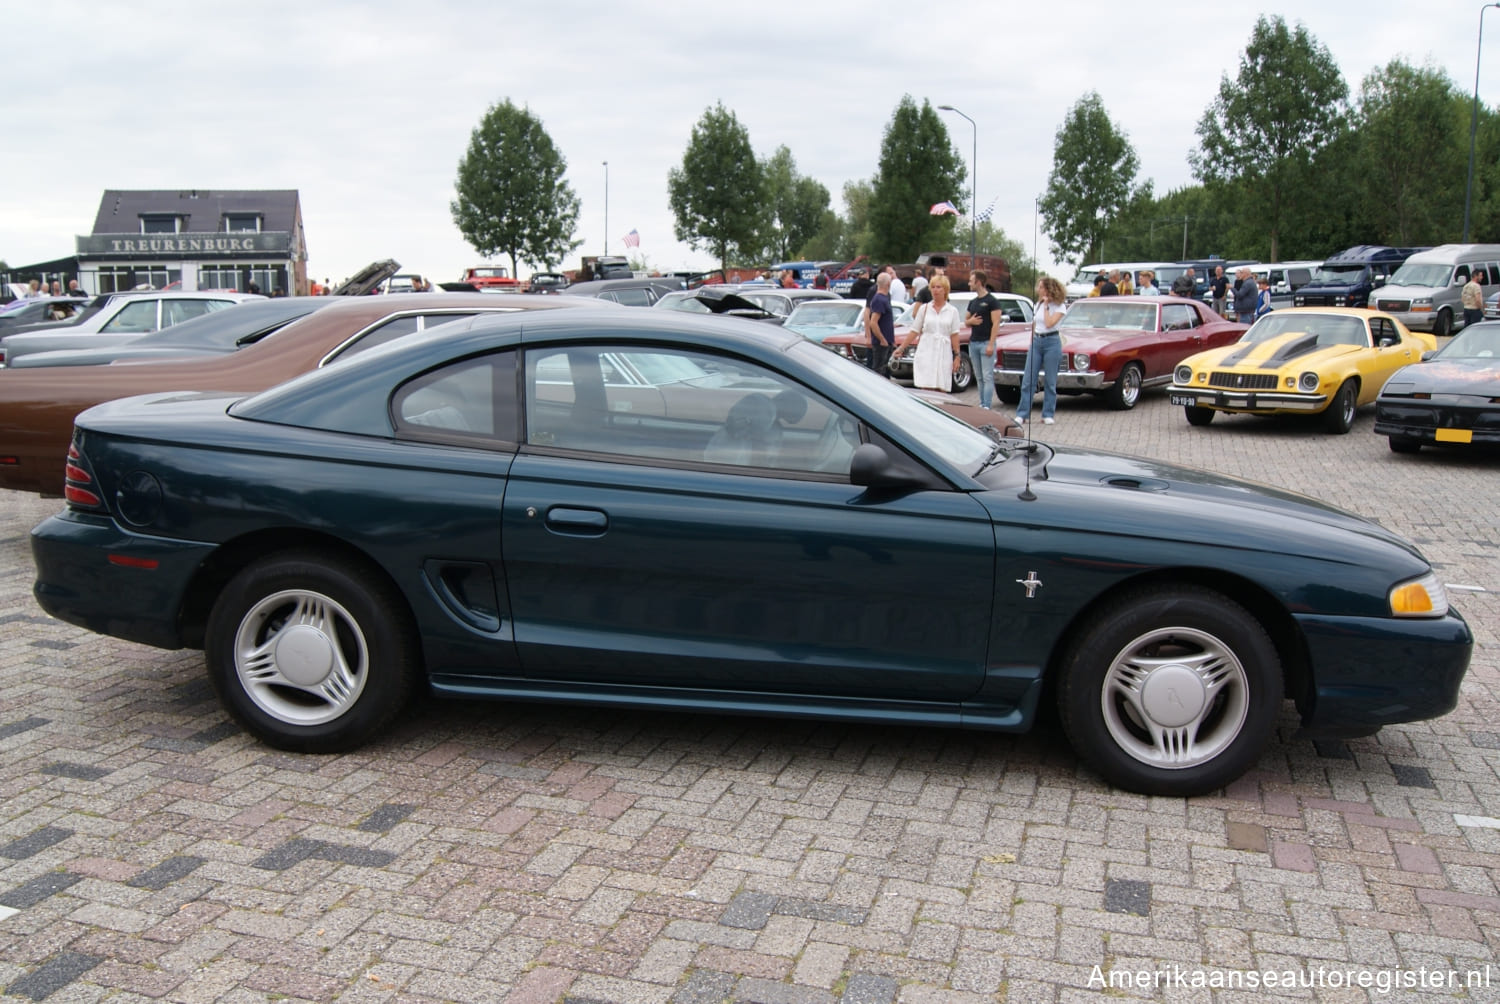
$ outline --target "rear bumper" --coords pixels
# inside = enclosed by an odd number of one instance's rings
[[[1360,734],[1384,725],[1435,718],[1450,712],[1457,704],[1459,689],[1470,660],[1474,639],[1464,619],[1452,610],[1446,617],[1429,619],[1361,618],[1301,615],[1297,619],[1307,643],[1313,679],[1306,706],[1301,706],[1304,728],[1311,734]]]
[[[46,519],[32,530],[31,539],[37,577],[33,593],[42,610],[59,619],[103,634],[161,648],[183,648],[179,620],[184,594],[197,569],[214,550],[214,545],[127,533],[107,517],[85,516],[66,512]],[[133,564],[123,565],[115,562],[128,558]]]

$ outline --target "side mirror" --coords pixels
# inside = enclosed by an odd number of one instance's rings
[[[1373,281],[1373,287],[1378,288],[1383,287],[1386,283],[1386,277],[1375,277]]]
[[[1436,350],[1428,350],[1421,353],[1420,360],[1424,362],[1429,360],[1436,354]]]
[[[903,465],[897,463],[882,446],[872,443],[865,443],[855,448],[851,458],[850,471],[850,481],[853,485],[869,488],[907,488],[924,484],[924,480]]]
[[[1394,336],[1386,335],[1379,340],[1379,347],[1383,348],[1392,346],[1398,344],[1398,339]]]

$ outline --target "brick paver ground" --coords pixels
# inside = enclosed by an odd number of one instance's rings
[[[1188,800],[1124,795],[1081,768],[1053,726],[1025,736],[688,715],[425,702],[388,738],[354,754],[313,758],[272,752],[235,728],[212,700],[198,653],[164,652],[98,637],[47,618],[32,602],[28,529],[60,503],[0,492],[0,990],[6,1001],[227,1002],[284,1001],[863,1004],[1092,1000],[1101,995],[1175,1001],[1500,999],[1500,656],[1500,458],[1455,452],[1391,455],[1366,409],[1349,436],[1330,436],[1299,422],[1231,418],[1197,431],[1155,391],[1132,413],[1111,412],[1092,400],[1065,399],[1046,438],[1182,462],[1292,488],[1374,518],[1419,543],[1447,581],[1489,587],[1489,594],[1455,596],[1480,643],[1456,712],[1350,742],[1298,740],[1290,712],[1256,771],[1218,795]],[[1318,986],[1244,988],[1261,970]],[[1193,989],[1194,981],[1243,981],[1235,990]]]

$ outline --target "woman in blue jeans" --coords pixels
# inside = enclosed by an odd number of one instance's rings
[[[1061,337],[1058,328],[1066,312],[1064,288],[1058,279],[1044,275],[1038,280],[1035,289],[1036,308],[1033,321],[1033,329],[1021,391],[1017,420],[1023,424],[1029,420],[1039,372],[1044,381],[1044,392],[1042,413],[1044,424],[1054,424],[1057,378],[1062,359]]]

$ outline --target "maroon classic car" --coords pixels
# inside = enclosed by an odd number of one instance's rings
[[[1104,397],[1113,408],[1128,409],[1134,407],[1143,388],[1170,383],[1175,365],[1193,353],[1236,342],[1248,326],[1225,320],[1201,302],[1172,296],[1128,296],[1078,299],[1071,305],[1060,327],[1064,353],[1057,383],[1059,394],[1093,393]],[[996,343],[1000,353],[995,372],[998,398],[1006,404],[1018,403],[1030,340],[1030,328],[1002,334]]]

